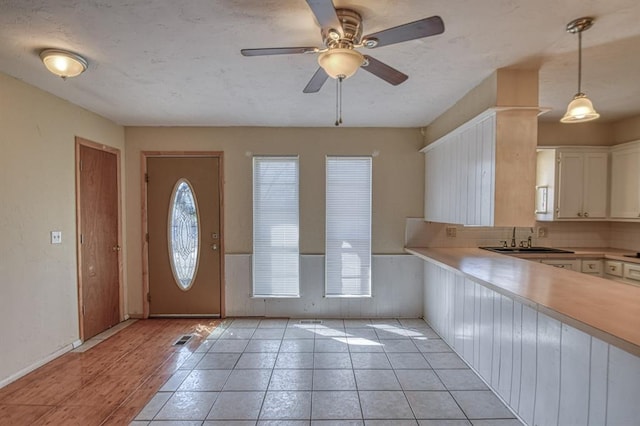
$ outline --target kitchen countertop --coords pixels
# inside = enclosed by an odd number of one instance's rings
[[[476,248],[405,248],[406,252],[412,254],[450,270],[456,271],[478,283],[629,352],[640,357],[640,287],[553,267],[513,256],[500,254]],[[629,262],[639,260],[621,256],[626,252],[621,250],[599,249],[575,249],[576,254],[543,254],[544,258],[559,258],[576,257],[581,255],[598,258],[602,257]],[[533,254],[517,255],[529,259]]]

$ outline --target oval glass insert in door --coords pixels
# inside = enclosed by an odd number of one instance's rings
[[[191,287],[198,267],[200,239],[199,214],[195,194],[191,185],[187,179],[181,178],[176,183],[173,190],[169,207],[168,244],[171,267],[176,283],[180,289],[186,291]]]

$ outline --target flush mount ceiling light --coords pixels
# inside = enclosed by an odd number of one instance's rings
[[[582,32],[590,28],[593,24],[593,18],[588,17],[584,17],[573,20],[567,25],[566,30],[573,34],[578,33],[579,41],[578,91],[568,106],[565,114],[560,121],[563,123],[578,123],[585,122],[597,119],[600,115],[596,112],[591,101],[581,90],[582,64]]]
[[[68,77],[74,77],[79,75],[86,70],[88,65],[86,60],[82,57],[74,53],[57,49],[46,49],[40,52],[40,57],[47,69],[52,73],[64,79]]]

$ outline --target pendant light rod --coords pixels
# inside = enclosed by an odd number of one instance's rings
[[[587,30],[592,27],[594,19],[590,17],[582,17],[572,21],[567,24],[566,31],[573,34],[578,33],[578,39],[579,44],[578,55],[578,94],[583,92],[581,90],[582,68],[582,32]]]
[[[581,89],[582,69],[582,31],[578,32],[579,44],[578,57],[579,55],[578,66],[578,89],[577,93],[582,93]]]

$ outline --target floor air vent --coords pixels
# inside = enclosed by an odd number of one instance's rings
[[[300,320],[299,323],[302,324],[321,324],[324,322],[321,320]]]
[[[184,345],[191,339],[192,335],[183,335],[172,345],[175,346],[180,346]]]

